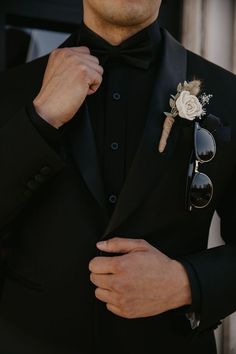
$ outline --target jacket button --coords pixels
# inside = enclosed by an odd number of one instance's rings
[[[48,166],[43,166],[45,167],[42,167],[40,171],[42,175],[47,176],[50,174],[51,170],[52,169]]]
[[[31,180],[27,183],[27,187],[31,190],[36,190],[39,186],[37,182],[33,180]]]

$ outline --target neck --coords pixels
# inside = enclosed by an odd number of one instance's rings
[[[155,21],[155,17],[153,17],[149,19],[141,24],[134,26],[118,26],[114,24],[110,23],[108,23],[97,17],[90,14],[90,16],[87,16],[85,11],[84,15],[84,19],[83,20],[86,26],[96,33],[105,40],[112,45],[118,45],[130,37],[134,35],[143,29],[147,27],[153,22]]]

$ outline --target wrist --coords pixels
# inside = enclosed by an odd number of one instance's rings
[[[44,106],[36,97],[33,102],[34,107],[37,114],[44,120],[53,127],[57,129],[59,129],[63,124],[59,121],[58,120],[51,117],[47,109],[46,110]]]

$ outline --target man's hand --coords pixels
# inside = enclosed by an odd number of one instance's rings
[[[168,310],[180,307],[191,303],[191,292],[188,277],[184,268],[179,262],[171,259],[145,241],[137,239],[114,238],[107,241],[98,243],[97,246],[100,250],[111,253],[120,253],[123,255],[111,257],[97,257],[92,260],[89,265],[89,269],[91,272],[91,281],[96,287],[95,294],[98,299],[106,303],[107,308],[115,314],[125,318],[136,318],[152,316],[162,313]]]
[[[68,48],[56,49],[51,53],[44,76],[42,87],[39,93],[33,103],[38,114],[51,125],[58,128],[67,122],[70,121],[81,106],[87,96],[96,92],[102,82],[103,68],[100,66],[97,58],[91,55],[89,49],[86,47],[74,47],[72,48]]]

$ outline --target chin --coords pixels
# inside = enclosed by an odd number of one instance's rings
[[[111,0],[84,0],[85,4],[87,3],[92,10],[104,21],[111,24],[118,26],[126,27],[133,26],[138,26],[148,21],[153,18],[153,20],[158,16],[159,9],[161,2],[160,0],[113,0],[111,6]]]

